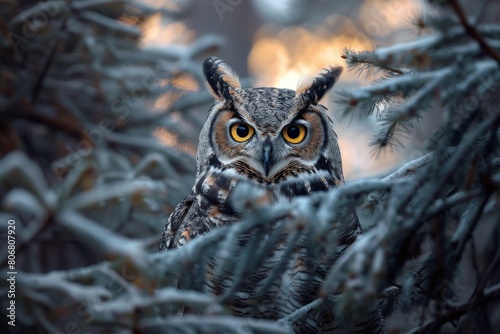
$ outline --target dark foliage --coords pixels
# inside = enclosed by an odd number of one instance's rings
[[[161,145],[152,134],[158,127],[180,142],[195,143],[200,124],[188,113],[191,108],[212,101],[207,92],[187,93],[174,82],[186,78],[201,84],[201,60],[219,46],[219,38],[202,36],[186,47],[150,48],[138,46],[143,22],[157,11],[139,1],[5,1],[0,4],[0,199],[1,242],[0,259],[2,274],[16,270],[16,330],[23,333],[96,332],[217,332],[288,333],[291,325],[307,313],[333,306],[339,312],[354,311],[369,299],[378,299],[390,327],[417,333],[473,332],[494,333],[499,324],[498,301],[500,294],[500,212],[498,207],[500,178],[500,85],[500,29],[482,9],[473,21],[456,0],[434,1],[428,13],[415,16],[414,23],[423,34],[410,42],[369,51],[344,50],[348,68],[378,71],[380,79],[369,86],[342,92],[338,99],[346,116],[367,117],[377,110],[381,129],[372,142],[376,151],[394,147],[426,113],[442,113],[444,121],[428,140],[428,154],[407,163],[385,177],[358,180],[319,196],[267,207],[258,200],[262,194],[251,189],[241,189],[233,200],[253,212],[242,225],[223,227],[172,252],[154,254],[165,219],[193,183],[194,159],[174,146]],[[286,216],[287,227],[279,226],[268,241],[284,233],[291,240],[309,240],[311,252],[328,249],[331,227],[349,209],[357,209],[372,227],[328,269],[319,299],[276,322],[230,316],[224,306],[227,296],[214,296],[200,291],[182,291],[176,287],[179,275],[203,276],[191,270],[216,255],[221,259],[219,270],[238,282],[268,254],[270,247],[240,249],[238,261],[227,251],[236,248],[237,235],[250,232],[259,237],[264,225]],[[180,96],[169,110],[155,110],[154,102],[166,94]],[[15,237],[16,259],[12,269],[7,246],[9,236]],[[171,311],[186,307],[198,310],[201,315],[180,317]],[[165,19],[175,21],[186,15],[182,9],[177,12],[163,11]],[[9,286],[1,285],[2,309],[6,309]],[[9,219],[16,221],[15,235],[7,229]],[[341,289],[344,295],[332,295]]]

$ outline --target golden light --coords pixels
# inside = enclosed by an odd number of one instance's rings
[[[298,26],[283,27],[272,23],[262,25],[254,34],[252,47],[248,57],[248,70],[254,80],[253,87],[277,87],[295,89],[297,85],[304,77],[313,75],[323,68],[332,65],[342,65],[345,69],[345,61],[341,57],[343,48],[351,48],[357,50],[372,50],[375,43],[372,39],[395,31],[402,32],[409,26],[409,17],[417,0],[366,0],[359,9],[357,20],[358,26],[348,17],[337,15],[331,15],[316,25],[308,27]],[[395,164],[400,157],[397,153],[388,153],[377,159],[370,154],[369,142],[376,131],[371,123],[363,127],[350,125],[345,122],[336,122],[336,129],[340,138],[339,142],[344,162],[344,172],[347,178],[364,176],[380,172]],[[195,39],[195,33],[182,22],[164,22],[159,15],[154,15],[144,23],[144,36],[140,45],[146,46],[171,45],[187,45]],[[187,77],[172,78],[165,84],[175,87],[174,91],[159,97],[154,108],[165,110],[186,93],[201,89],[194,78]],[[178,136],[165,129],[156,129],[155,136],[165,145],[177,147],[183,151],[195,154],[196,148],[180,142]],[[344,85],[359,86],[366,84],[359,76],[358,72],[345,70],[337,87]],[[328,105],[332,98],[323,100],[334,116],[336,106]]]
[[[172,85],[176,87],[178,89],[183,91],[192,92],[199,90],[199,86],[196,80],[192,74],[186,73],[187,74],[179,75],[175,76],[172,80]]]
[[[163,111],[168,109],[181,97],[186,94],[199,90],[199,86],[192,74],[184,73],[185,74],[178,75],[171,79],[162,80],[162,85],[165,86],[169,85],[175,89],[168,92],[164,94],[157,98],[154,105],[155,109],[159,111]]]
[[[181,46],[190,44],[195,38],[195,32],[189,29],[182,21],[172,22],[166,22],[159,13],[147,18],[143,25],[143,33],[140,45],[143,47],[153,47],[169,45]],[[199,90],[199,86],[193,75],[189,73],[183,73],[169,78],[164,78],[158,83],[163,87],[168,88],[168,91],[157,98],[154,104],[154,110],[161,112],[170,109],[179,98],[188,93]],[[163,127],[157,127],[153,134],[162,144],[179,150],[192,155],[196,155],[196,147],[191,143],[183,141],[179,138],[178,134],[174,133]],[[175,5],[171,1],[172,7],[166,7],[172,11],[176,11]],[[151,5],[156,5],[152,0]]]
[[[153,134],[163,145],[179,149],[179,150],[194,156],[196,153],[196,148],[193,144],[188,142],[184,142],[180,140],[177,134],[173,133],[162,127],[157,127]]]
[[[364,29],[369,31],[374,35],[381,35],[399,29],[406,29],[409,27],[410,15],[417,6],[416,1],[408,0],[372,0],[364,3],[360,11],[360,21],[364,25]]]
[[[394,31],[403,31],[410,26],[409,15],[416,6],[415,0],[369,0],[363,4],[359,13],[360,27],[356,26],[351,19],[337,15],[331,15],[315,27],[308,28],[297,26],[283,28],[270,24],[262,26],[254,36],[254,43],[248,59],[249,72],[255,78],[254,86],[272,86],[284,88],[295,89],[304,76],[313,75],[323,68],[332,65],[342,65],[345,69],[345,61],[341,57],[342,49],[349,48],[360,50],[371,50],[375,46],[371,38],[384,35]],[[373,125],[350,125],[345,122],[336,122],[336,130],[339,135],[339,143],[343,159],[345,178],[352,178],[376,174],[396,164],[401,157],[398,152],[387,152],[377,159],[370,152],[371,148],[369,144],[373,135],[376,131]],[[366,84],[360,80],[358,72],[345,70],[342,75],[340,85],[347,83],[360,86]],[[335,116],[335,106],[330,106],[331,113]],[[371,36],[366,36],[365,31]]]
[[[161,14],[154,14],[145,21],[143,25],[143,34],[141,40],[141,46],[153,46],[173,44],[177,44],[186,45],[192,42],[195,38],[195,32],[191,30],[181,21],[175,22],[164,22],[162,19]]]
[[[251,50],[248,63],[250,73],[255,77],[257,86],[272,86],[295,89],[299,81],[306,74],[312,75],[327,66],[345,63],[341,57],[341,51],[347,46],[362,49],[367,49],[371,47],[371,43],[368,38],[358,31],[352,22],[348,19],[336,16],[331,16],[325,22],[326,27],[321,27],[310,30],[295,26],[283,29],[271,36],[276,29],[271,26],[264,26],[257,33],[258,38]],[[340,33],[332,36],[328,28],[329,23],[340,20],[344,23]]]
[[[249,71],[257,81],[256,86],[267,86],[272,85],[272,82],[283,75],[288,69],[289,58],[287,49],[284,44],[278,38],[263,38],[255,42],[249,56]]]

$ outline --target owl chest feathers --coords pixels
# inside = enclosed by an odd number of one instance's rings
[[[305,196],[318,191],[326,191],[342,184],[343,180],[337,169],[326,157],[322,156],[315,164],[308,166],[292,162],[269,177],[264,176],[247,165],[238,161],[227,164],[223,164],[214,157],[209,160],[214,164],[196,181],[193,191],[201,211],[206,213],[210,220],[222,222],[234,221],[236,217],[241,218],[240,214],[235,211],[231,199],[231,194],[237,183],[244,182],[250,183],[269,192],[273,200],[289,199],[299,196]]]

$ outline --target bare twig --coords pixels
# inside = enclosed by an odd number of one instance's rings
[[[486,53],[490,56],[500,65],[500,56],[485,40],[481,34],[477,31],[475,27],[470,24],[462,8],[457,0],[448,0],[451,6],[459,18],[462,25],[465,29],[467,34],[468,34],[477,41],[485,53]]]
[[[58,40],[52,42],[52,44],[50,47],[50,52],[41,72],[38,77],[33,88],[31,99],[31,104],[35,104],[39,94],[43,87],[43,82],[46,77],[53,62],[56,54],[61,45],[60,37]],[[66,16],[63,20],[60,28],[60,32],[65,32],[67,23],[69,16]],[[69,1],[71,5],[72,0]]]

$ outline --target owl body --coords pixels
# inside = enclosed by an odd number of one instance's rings
[[[328,68],[309,81],[304,81],[296,90],[272,88],[241,88],[238,79],[232,70],[218,58],[213,57],[205,60],[204,69],[207,85],[216,100],[201,131],[197,155],[197,173],[192,191],[177,207],[169,218],[161,239],[160,250],[177,248],[219,226],[241,222],[246,213],[234,209],[231,194],[239,183],[249,184],[264,191],[268,202],[286,201],[337,187],[343,183],[341,158],[333,123],[326,113],[326,108],[317,103],[334,84],[341,72],[341,68]],[[316,299],[321,283],[330,265],[319,252],[313,259],[307,249],[308,239],[302,237],[295,240],[292,246],[286,238],[273,240],[272,254],[259,265],[239,287],[230,304],[233,315],[267,319],[279,319]],[[356,238],[362,231],[356,215],[352,212],[347,220],[337,228],[335,239],[330,249],[325,249],[325,253],[333,254],[328,261],[334,261]],[[332,312],[326,310],[297,322],[294,326],[297,333],[319,333],[336,332],[341,326],[340,319],[333,319]],[[218,261],[213,257],[206,268],[209,273],[206,288],[215,295],[221,295],[231,287],[231,281],[212,273]],[[293,253],[279,278],[270,284],[266,279],[271,271],[293,247]],[[352,327],[367,330],[380,328],[381,320],[375,309],[375,315],[363,324]],[[266,231],[261,238],[263,243],[285,222],[279,221],[266,227]],[[252,235],[242,235],[240,242],[242,249],[249,246]],[[256,293],[264,284],[267,288],[265,295]]]

